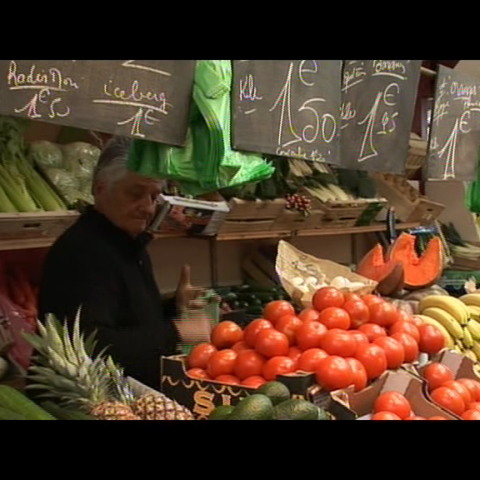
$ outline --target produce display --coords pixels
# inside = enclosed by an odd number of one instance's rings
[[[51,142],[45,141],[31,143],[29,150],[29,158],[55,186],[63,197],[67,202],[69,206],[77,206],[85,204],[93,204],[92,185],[93,172],[101,153],[99,148],[84,142],[76,142],[65,145],[57,145]]]
[[[441,224],[442,232],[446,240],[451,253],[456,257],[463,258],[463,259],[476,261],[480,260],[480,246],[464,240],[459,233],[452,222],[445,224]]]
[[[301,399],[292,399],[290,391],[283,383],[272,381],[261,386],[256,393],[247,397],[242,400],[235,406],[220,406],[214,409],[210,415],[208,420],[330,420],[331,418],[328,412],[316,406],[312,403]]]
[[[193,420],[193,414],[182,406],[158,392],[136,396],[121,368],[113,363],[113,359],[102,353],[93,357],[96,342],[94,333],[85,339],[79,328],[80,317],[78,313],[71,336],[66,323],[63,327],[53,316],[48,317],[46,325],[38,324],[39,334],[24,334],[36,351],[33,365],[29,368],[28,375],[30,382],[26,389],[38,391],[35,397],[42,404],[43,408],[13,389],[4,385],[0,386],[0,407],[5,417],[22,415],[27,419],[36,419],[49,420],[73,414],[76,419],[85,419],[85,415],[98,420]]]
[[[187,360],[189,377],[233,385],[240,385],[257,388],[281,375],[303,372],[315,374],[317,383],[327,391],[343,389],[353,386],[356,391],[360,391],[386,371],[417,361],[421,352],[433,355],[446,347],[446,338],[442,330],[426,323],[420,317],[410,316],[376,295],[359,296],[352,293],[345,294],[333,287],[324,287],[317,290],[313,297],[313,306],[297,314],[292,304],[284,300],[273,301],[265,307],[262,318],[256,319],[244,329],[230,321],[221,322],[213,329],[210,344],[200,344],[193,348]]]
[[[465,420],[480,420],[480,381],[475,380],[468,378],[460,378],[456,380],[452,371],[446,366],[440,363],[435,362],[430,364],[423,370],[423,375],[432,401],[444,409],[460,417]]]
[[[21,212],[26,213],[44,211],[57,211],[68,210],[65,204],[37,171],[28,156],[28,148],[24,139],[23,123],[17,119],[0,116],[0,213],[16,213]]]

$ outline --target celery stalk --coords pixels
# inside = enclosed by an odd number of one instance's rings
[[[6,194],[3,188],[1,182],[0,185],[0,213],[17,213],[17,210]]]
[[[2,184],[6,194],[15,207],[20,212],[34,212],[39,210],[32,198],[28,193],[24,180],[17,172],[11,172],[15,169],[6,168],[0,162],[0,177],[5,180]]]

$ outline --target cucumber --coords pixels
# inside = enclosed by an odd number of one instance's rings
[[[0,406],[0,421],[3,420],[27,420],[24,416],[20,414],[4,408]]]
[[[0,407],[24,416],[28,420],[55,420],[55,418],[43,409],[38,406],[24,395],[15,389],[6,385],[0,385]]]
[[[256,298],[260,300],[265,304],[270,302],[274,300],[275,298],[275,294],[269,293],[259,293],[255,295]]]
[[[230,292],[232,293],[229,293],[223,297],[223,300],[228,303],[228,302],[237,300],[238,299],[238,295],[236,293]]]
[[[238,294],[237,299],[241,302],[247,302],[249,303],[254,301],[257,297],[255,294],[251,293],[240,293],[242,294]]]
[[[249,302],[243,301],[239,302],[240,304],[240,309],[246,309],[250,308],[250,306]]]
[[[69,409],[63,408],[57,405],[50,401],[46,401],[41,404],[42,408],[59,420],[94,420],[96,419],[82,412]]]
[[[241,302],[235,301],[231,302],[230,301],[229,305],[232,310],[239,310],[241,308],[240,303]]]
[[[262,315],[263,313],[263,308],[259,306],[252,306],[246,309],[246,313],[249,315]]]

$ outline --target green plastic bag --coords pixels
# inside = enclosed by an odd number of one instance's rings
[[[181,148],[164,145],[144,140],[134,140],[130,152],[128,168],[144,176],[169,179],[177,182],[184,193],[195,196],[221,189],[239,186],[247,183],[259,181],[269,178],[274,173],[274,167],[266,162],[260,154],[239,152],[231,150],[231,94],[232,72],[231,61],[221,60],[197,61],[193,93],[193,102],[189,122],[186,146]]]
[[[480,214],[480,154],[479,156],[479,162],[477,167],[477,171],[476,180],[470,183],[469,184],[466,191],[465,201],[465,205],[471,212],[476,214]]]

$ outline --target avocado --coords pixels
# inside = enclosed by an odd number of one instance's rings
[[[267,396],[259,394],[254,394],[245,398],[238,403],[228,419],[231,420],[273,420],[273,405],[271,401]]]
[[[223,405],[215,408],[210,414],[208,418],[210,420],[227,420],[231,413],[234,411],[235,407],[230,405]]]
[[[291,395],[290,391],[283,383],[274,381],[273,382],[269,382],[260,387],[256,392],[260,394],[265,395],[269,398],[274,406],[280,403],[290,399]]]
[[[297,399],[293,399],[282,402],[274,407],[274,416],[275,420],[319,420],[319,409],[313,404],[305,400]]]

